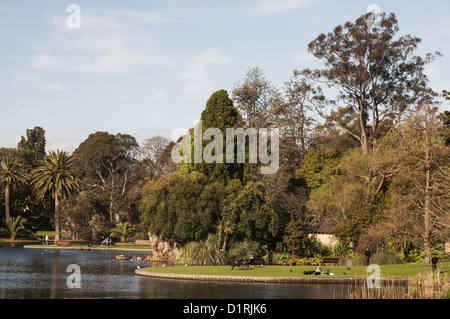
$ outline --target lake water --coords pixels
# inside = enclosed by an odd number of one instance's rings
[[[30,249],[5,245],[0,245],[0,299],[66,299],[70,298],[99,299],[115,298],[122,299],[319,299],[346,298],[346,287],[334,285],[288,284],[201,282],[182,280],[158,279],[136,276],[134,272],[138,265],[141,268],[161,265],[150,261],[117,260],[113,258],[119,254],[144,257],[148,252],[81,250]],[[69,276],[73,275],[72,271],[67,271],[68,266],[73,264],[78,265],[80,270],[80,288],[69,288],[67,283]]]

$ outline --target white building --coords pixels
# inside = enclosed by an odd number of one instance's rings
[[[331,247],[339,241],[337,237],[333,234],[333,230],[335,225],[334,221],[328,217],[324,217],[311,228],[308,235],[310,238],[314,237],[321,243],[326,246]]]

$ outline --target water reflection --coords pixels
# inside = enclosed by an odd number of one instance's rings
[[[253,299],[276,298],[284,299],[345,298],[346,288],[341,286],[331,285],[284,284],[252,283],[199,282],[184,280],[158,279],[136,276],[133,271],[138,267],[160,266],[147,261],[113,260],[117,254],[145,257],[149,252],[129,252],[86,250],[55,250],[16,248],[0,246],[0,298],[15,298],[26,299],[37,298],[44,299],[83,298],[162,299],[166,298],[177,299],[213,299],[217,298],[234,299]],[[76,264],[80,266],[81,274],[81,288],[68,289],[67,278],[72,274],[66,270],[70,264]]]

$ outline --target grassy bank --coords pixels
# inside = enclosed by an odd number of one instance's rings
[[[315,266],[264,266],[262,267],[236,268],[232,271],[230,266],[172,266],[170,267],[163,267],[159,268],[155,267],[143,269],[144,271],[172,274],[214,275],[251,276],[312,276],[303,274],[304,271],[315,270]],[[425,272],[430,271],[430,266],[419,263],[410,263],[412,264],[390,265],[380,265],[380,277],[412,277]],[[325,265],[323,268],[324,273],[328,271],[339,277],[361,277],[371,275],[366,272],[367,267],[363,266],[354,266],[350,267],[342,266],[329,266]],[[439,270],[442,272],[440,276],[450,279],[450,262],[439,264]]]

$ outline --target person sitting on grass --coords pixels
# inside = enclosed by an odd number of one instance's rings
[[[249,259],[243,264],[247,267],[251,264],[252,260],[253,262],[254,257],[252,254]]]
[[[242,264],[242,258],[241,256],[238,260],[234,260],[232,263],[232,267],[231,270],[235,269],[234,268],[234,267],[243,265]]]
[[[323,264],[319,263],[314,274],[315,275],[322,275],[323,273],[322,269],[322,265]]]

